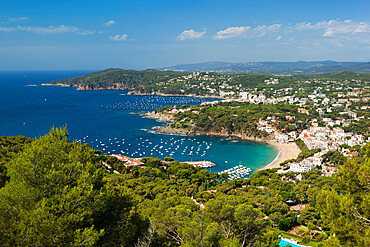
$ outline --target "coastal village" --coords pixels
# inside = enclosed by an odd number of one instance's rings
[[[353,206],[347,204],[354,202],[351,190],[359,190],[355,197],[366,196],[368,189],[362,188],[363,181],[368,182],[363,174],[367,174],[369,157],[369,87],[367,81],[347,79],[341,80],[327,80],[305,79],[301,81],[269,75],[218,75],[210,73],[192,73],[184,77],[168,78],[168,82],[156,86],[168,87],[175,84],[183,86],[183,95],[216,98],[210,99],[190,97],[162,97],[151,93],[149,97],[127,96],[134,98],[146,98],[152,108],[142,108],[137,118],[148,117],[163,123],[157,128],[140,130],[181,136],[171,137],[158,135],[154,138],[137,137],[124,139],[120,136],[101,138],[86,135],[79,143],[83,145],[63,143],[84,152],[83,158],[90,156],[92,172],[100,166],[107,182],[115,193],[131,194],[142,210],[157,210],[156,216],[149,219],[158,222],[164,230],[168,225],[178,230],[185,221],[190,223],[185,229],[193,229],[194,223],[204,215],[209,218],[202,222],[201,229],[217,229],[217,238],[224,233],[224,225],[237,226],[233,234],[240,236],[239,223],[249,232],[249,224],[255,224],[256,231],[261,231],[261,226],[268,239],[290,246],[321,246],[322,242],[331,242],[351,231],[342,231],[342,220],[336,225],[331,223],[340,218],[353,223],[345,227],[350,230],[364,223],[354,220],[353,211],[360,215],[368,215],[366,200]],[[246,162],[237,164],[226,158],[225,153],[244,154],[242,149],[217,149],[218,142],[223,142],[227,145],[236,147],[242,139],[267,144],[271,146],[254,145],[265,148],[255,156],[266,158],[260,170],[251,170]],[[180,98],[181,102],[169,102],[153,108],[153,98]],[[224,159],[212,162],[211,150]],[[62,151],[58,146],[49,152],[51,160],[53,153]],[[183,98],[196,99],[196,103],[185,102]],[[169,215],[170,221],[162,222],[164,215]],[[172,217],[180,208],[184,208],[177,217]],[[53,134],[41,138],[52,141]],[[37,140],[30,145],[45,145]],[[228,216],[219,222],[219,214]],[[194,135],[206,135],[219,137],[198,137]],[[77,166],[74,160],[70,167]],[[64,195],[65,186],[60,189]],[[45,148],[54,147],[46,144]],[[97,196],[102,191],[97,189]],[[369,246],[360,244],[352,246]]]
[[[275,105],[281,103],[299,106],[298,111],[308,116],[315,114],[306,128],[301,131],[287,131],[280,126],[276,115],[272,114],[256,121],[257,129],[268,134],[272,137],[270,142],[279,148],[278,157],[266,168],[280,168],[277,173],[287,173],[291,172],[298,173],[307,172],[321,167],[323,175],[330,176],[337,171],[336,167],[324,161],[328,161],[327,152],[337,152],[344,157],[360,155],[358,151],[370,138],[354,131],[345,131],[344,128],[368,120],[368,114],[370,94],[368,83],[357,80],[333,81],[321,81],[316,79],[303,81],[299,83],[308,87],[276,87],[282,82],[277,78],[262,79],[259,81],[269,87],[257,88],[246,87],[241,84],[235,85],[232,76],[225,74],[221,75],[208,72],[195,72],[184,76],[157,83],[157,85],[165,88],[174,83],[181,83],[186,88],[179,90],[183,93],[187,90],[196,90],[199,95],[219,97],[218,101],[203,102],[201,106],[216,105],[221,102],[235,102],[268,105]],[[298,161],[295,160],[301,150],[293,143],[300,139],[307,150],[313,150],[312,155]],[[134,158],[113,154],[117,158],[123,162],[125,166],[141,165],[140,158]],[[179,109],[175,107],[167,113],[174,115],[178,113],[191,112],[199,115],[199,111],[189,107]],[[206,168],[216,166],[211,161],[199,161],[187,163]],[[295,115],[286,115],[285,120],[290,122],[289,126],[296,126]],[[363,87],[352,87],[351,82],[359,84],[363,83]],[[235,179],[240,177],[231,175],[229,179]],[[367,134],[370,127],[365,127]],[[171,116],[167,121],[172,120]]]
[[[370,0],[245,1],[121,1],[20,1],[2,0],[0,15],[0,247],[29,246],[131,247],[370,247]]]
[[[360,155],[358,151],[369,139],[368,113],[370,94],[368,83],[360,80],[348,79],[342,81],[330,80],[325,81],[314,79],[299,82],[300,87],[278,87],[280,82],[278,78],[271,77],[260,81],[268,87],[258,88],[245,87],[241,84],[232,83],[232,75],[216,75],[209,72],[198,72],[157,84],[163,86],[176,82],[180,82],[188,89],[196,89],[208,96],[212,95],[220,97],[222,101],[205,102],[201,105],[216,105],[220,102],[240,102],[253,104],[274,105],[281,103],[299,106],[298,111],[311,117],[311,122],[301,131],[287,131],[279,126],[280,121],[272,114],[256,122],[258,130],[268,133],[280,150],[280,156],[284,145],[301,140],[306,149],[313,151],[312,155],[296,162],[297,151],[288,155],[289,163],[278,158],[270,168],[276,167],[281,168],[278,172],[283,173],[293,172],[297,173],[308,172],[319,167],[322,169],[323,175],[329,176],[338,170],[329,163],[323,161],[328,161],[327,152],[337,152],[344,157]],[[180,112],[190,112],[199,115],[199,110],[192,107],[179,109],[175,108],[167,112],[174,115]],[[351,130],[350,126],[361,125],[364,121],[368,125],[363,127],[362,134],[355,130]],[[290,122],[289,126],[296,126],[295,115],[286,115],[285,120]],[[354,83],[362,87],[353,87]]]

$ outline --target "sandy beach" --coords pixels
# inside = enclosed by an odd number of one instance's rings
[[[301,151],[295,143],[296,142],[283,143],[274,141],[270,141],[267,143],[274,146],[279,149],[279,153],[275,160],[268,165],[260,169],[260,170],[265,169],[279,168],[280,163],[284,162],[285,160],[298,158],[297,157]]]

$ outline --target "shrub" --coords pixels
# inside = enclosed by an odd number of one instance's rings
[[[165,157],[164,160],[169,162],[174,161],[174,158],[170,157]]]
[[[303,244],[308,244],[311,240],[309,236],[304,236],[301,241]]]

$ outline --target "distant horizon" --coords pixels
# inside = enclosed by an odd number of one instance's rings
[[[94,70],[113,67],[140,70],[148,68],[158,68],[182,64],[200,63],[204,61],[225,61],[235,63],[251,61],[255,62],[270,61],[323,61],[327,60],[340,61],[370,61],[370,17],[367,10],[370,9],[370,0],[360,0],[353,2],[347,0],[327,1],[315,0],[299,1],[293,0],[279,1],[269,0],[253,1],[231,0],[196,0],[180,1],[162,0],[154,1],[144,0],[132,1],[112,0],[108,2],[83,0],[77,1],[68,0],[62,1],[22,0],[16,1],[4,0],[0,17],[0,71],[37,70]]]
[[[340,63],[342,62],[349,63],[370,63],[370,59],[366,61],[337,61],[328,59],[326,60],[308,60],[286,61],[254,61],[240,62],[218,61],[208,61],[189,63],[182,63],[164,66],[155,67],[137,68],[115,67],[92,68],[80,69],[74,69],[76,68],[70,69],[28,69],[30,70],[24,69],[2,70],[0,67],[0,72],[18,72],[16,71],[23,72],[35,72],[40,71],[38,72],[47,71],[99,71],[109,69],[116,69],[133,70],[142,71],[140,70],[154,69],[158,70],[169,67],[172,67],[184,65],[193,65],[205,63],[229,63],[233,64],[246,63],[261,63],[274,62],[279,63],[310,62],[326,62],[328,61]]]

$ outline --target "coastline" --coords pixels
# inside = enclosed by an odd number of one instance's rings
[[[101,88],[90,88],[86,86],[82,86],[65,84],[60,83],[56,84],[48,83],[42,83],[41,86],[51,86],[70,87],[74,87],[77,89],[75,90],[84,91],[91,91],[112,90],[128,90],[128,91],[127,95],[148,96],[154,96],[175,97],[190,97],[199,98],[216,99],[221,100],[226,98],[220,96],[214,95],[204,95],[184,94],[168,94],[156,92],[157,93],[143,93],[131,90],[128,88],[111,87],[105,88],[107,87]]]
[[[277,148],[279,150],[278,154],[274,160],[269,164],[259,169],[260,170],[276,168],[279,168],[280,163],[284,162],[285,160],[294,159],[299,155],[301,151],[298,147],[295,142],[282,143],[274,141],[271,141],[267,143]]]
[[[170,128],[172,127],[168,126],[159,126],[154,128],[155,132],[160,134],[177,135],[183,136],[198,135],[203,135],[225,137],[234,137],[263,144],[267,144],[273,146],[278,149],[278,154],[272,162],[258,170],[270,169],[275,168],[280,168],[280,163],[284,162],[285,160],[294,159],[301,153],[301,151],[295,142],[290,142],[286,143],[278,142],[274,139],[268,138],[260,138],[252,136],[248,136],[239,134],[213,133],[215,132],[205,133],[199,133],[189,130]],[[173,121],[173,116],[170,114],[156,113],[150,112],[152,113],[146,113],[144,117],[156,119],[161,122],[169,122]]]

